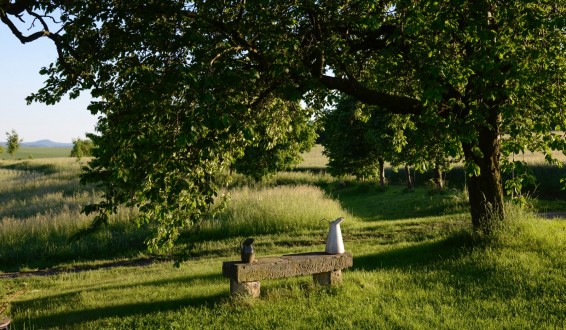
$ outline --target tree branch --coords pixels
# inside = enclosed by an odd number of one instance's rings
[[[382,107],[393,113],[400,114],[419,114],[424,110],[421,102],[413,98],[402,96],[397,96],[373,90],[366,87],[355,80],[335,77],[326,75],[321,75],[319,81],[328,88],[339,91],[352,96],[363,103],[370,105],[374,105]]]
[[[0,14],[0,21],[1,21],[8,26],[8,27],[11,31],[20,41],[23,44],[36,40],[46,35],[45,32],[47,31],[39,31],[27,36],[24,36],[17,28],[9,18],[5,15]]]
[[[384,24],[376,30],[367,32],[357,40],[348,40],[348,44],[350,48],[350,52],[365,51],[374,50],[382,50],[388,47],[388,38],[391,38],[397,30],[397,26],[392,25],[388,24]]]

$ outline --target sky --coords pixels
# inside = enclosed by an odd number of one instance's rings
[[[77,138],[85,138],[85,132],[93,133],[96,122],[96,116],[91,115],[87,108],[91,96],[87,91],[77,99],[71,100],[67,97],[53,107],[38,103],[27,105],[25,98],[42,87],[46,77],[39,74],[41,67],[47,66],[56,59],[56,49],[52,42],[45,37],[30,43],[23,44],[14,36],[4,24],[0,23],[0,141],[6,141],[5,133],[14,130],[24,142],[33,142],[46,139],[51,141],[68,143]],[[27,32],[25,28],[23,32]]]

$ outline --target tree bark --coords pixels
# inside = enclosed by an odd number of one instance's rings
[[[440,190],[444,189],[444,179],[443,174],[444,174],[440,166],[436,165],[434,171],[434,180],[436,187]]]
[[[411,174],[410,167],[410,166],[406,164],[405,167],[406,176],[407,188],[408,190],[412,190],[414,189],[414,185]]]
[[[462,144],[466,161],[475,163],[479,167],[480,173],[469,176],[467,185],[473,226],[475,231],[487,234],[491,233],[505,216],[504,206],[503,191],[499,160],[501,143],[499,135],[499,117],[494,110],[493,113],[488,119],[489,123],[482,127],[478,128],[479,138],[477,146],[482,153],[474,152],[474,145],[469,143]]]
[[[380,186],[383,187],[385,186],[385,177],[384,160],[381,158],[378,159],[379,169],[379,174]]]

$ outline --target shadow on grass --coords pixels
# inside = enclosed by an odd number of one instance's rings
[[[354,261],[353,270],[400,269],[427,267],[436,264],[444,260],[459,257],[471,251],[473,244],[471,235],[465,232],[459,233],[440,241],[420,243],[408,247],[400,248],[375,254],[359,256],[359,257],[354,256]]]
[[[460,191],[447,189],[441,192],[425,188],[417,188],[412,191],[407,191],[404,187],[398,186],[391,186],[384,189],[366,184],[357,184],[357,185],[329,192],[340,202],[342,206],[354,215],[367,221],[399,220],[401,219],[425,217],[446,214],[455,214],[467,211],[467,201]]]
[[[52,164],[34,164],[27,161],[23,162],[0,166],[0,168],[4,169],[13,170],[33,172],[37,172],[48,175],[57,173],[58,171],[56,166]]]
[[[27,301],[12,302],[12,312],[31,310],[42,310],[42,306],[70,306],[84,293],[95,293],[107,300],[105,292],[118,290],[125,295],[131,295],[136,302],[120,304],[109,303],[100,308],[75,308],[69,311],[57,312],[47,315],[29,316],[25,319],[15,319],[14,323],[19,329],[25,323],[38,328],[51,328],[56,327],[65,328],[69,327],[80,328],[80,324],[107,318],[139,316],[143,316],[160,312],[174,311],[188,307],[200,307],[211,308],[216,304],[228,298],[228,291],[209,295],[191,295],[187,292],[187,297],[174,299],[151,300],[151,294],[148,293],[145,299],[135,292],[127,293],[130,289],[142,292],[150,292],[153,287],[161,289],[166,286],[193,285],[206,286],[208,281],[217,281],[221,279],[221,274],[208,274],[206,275],[189,276],[177,278],[127,284],[118,284],[101,287],[95,284],[79,287],[73,291],[55,295]],[[170,290],[175,290],[173,286]]]
[[[197,307],[211,307],[216,302],[226,296],[226,294],[218,294],[210,296],[192,297],[183,299],[156,301],[136,303],[113,306],[90,310],[82,310],[58,313],[47,316],[43,316],[27,319],[28,322],[39,328],[50,328],[59,327],[63,328],[70,327],[76,327],[83,323],[100,320],[106,318],[118,317],[141,316],[154,313],[179,310],[188,306]],[[21,323],[16,320],[15,323],[16,326]]]

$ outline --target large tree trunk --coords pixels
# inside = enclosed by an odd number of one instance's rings
[[[385,177],[384,160],[381,158],[379,158],[378,161],[379,170],[379,174],[380,186],[383,187],[385,186]]]
[[[489,124],[478,129],[479,137],[477,148],[478,147],[482,154],[473,151],[475,145],[463,143],[463,149],[466,161],[475,163],[479,167],[480,173],[469,177],[467,185],[473,226],[476,231],[489,234],[505,217],[504,208],[503,191],[499,160],[500,153],[499,118],[497,114],[492,114],[488,120]]]

